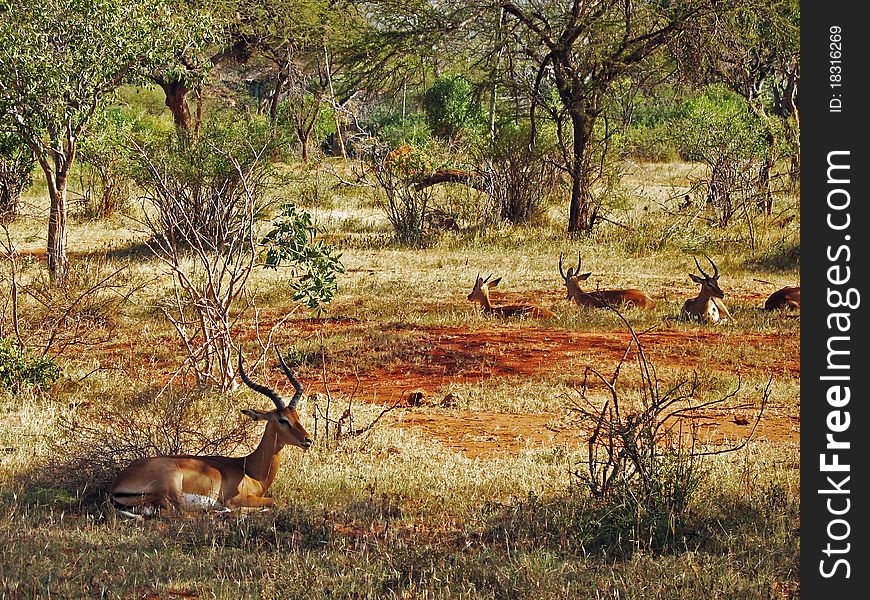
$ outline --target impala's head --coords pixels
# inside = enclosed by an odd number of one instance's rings
[[[578,252],[578,264],[576,270],[572,267],[568,267],[567,272],[563,271],[563,257],[560,253],[559,262],[559,272],[565,283],[567,292],[567,299],[572,300],[584,294],[579,283],[589,278],[592,272],[580,273],[582,258]]]
[[[501,277],[489,282],[491,275],[484,279],[478,274],[475,284],[472,290],[467,296],[467,300],[474,301],[484,304],[489,301],[489,288],[495,287],[501,282]]]
[[[295,392],[289,403],[285,402],[281,396],[269,388],[251,381],[244,370],[241,351],[239,355],[239,373],[243,382],[252,389],[270,398],[276,406],[275,410],[267,411],[251,409],[242,410],[243,414],[257,421],[266,421],[268,426],[273,427],[277,434],[279,442],[283,445],[291,445],[307,450],[314,442],[299,420],[296,408],[304,390],[303,386],[295,377],[286,365],[280,352],[276,349],[282,369],[294,387]]]
[[[707,259],[715,270],[712,276],[703,271],[698,262],[697,258],[694,259],[699,272],[701,273],[702,277],[697,276],[693,274],[688,274],[693,281],[701,285],[701,292],[709,297],[724,298],[724,293],[720,288],[718,283],[719,277],[718,269],[713,261],[707,255]]]

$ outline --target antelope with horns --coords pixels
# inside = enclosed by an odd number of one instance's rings
[[[723,301],[724,293],[718,285],[719,271],[712,259],[706,257],[714,269],[714,274],[710,277],[700,266],[696,257],[694,260],[702,278],[690,273],[690,278],[701,286],[700,291],[697,297],[686,300],[681,310],[681,318],[685,320],[697,320],[703,323],[718,323],[727,319],[733,319]]]
[[[109,491],[111,502],[127,516],[150,515],[160,509],[189,511],[228,510],[244,508],[266,508],[275,506],[274,500],[265,496],[278,471],[281,451],[284,446],[295,446],[306,450],[314,443],[298,419],[296,407],[305,389],[286,365],[280,353],[276,350],[282,369],[296,391],[288,404],[273,390],[250,380],[244,370],[242,356],[240,351],[238,367],[242,381],[251,389],[269,398],[275,405],[275,409],[270,411],[247,409],[241,412],[253,420],[266,422],[265,432],[257,448],[247,456],[239,457],[213,456],[166,456],[143,458],[135,461],[118,473]]]
[[[775,292],[769,296],[765,303],[764,310],[773,310],[800,309],[800,286],[794,287],[785,287]]]
[[[633,289],[596,290],[591,292],[585,292],[581,289],[580,282],[585,281],[592,273],[580,273],[582,258],[578,253],[578,264],[576,269],[569,267],[566,273],[563,269],[563,257],[560,253],[559,262],[559,271],[567,289],[567,299],[572,300],[579,306],[599,308],[610,307],[621,307],[628,308],[635,307],[641,309],[651,309],[655,307],[655,302],[641,290]]]
[[[501,277],[489,282],[491,275],[484,279],[478,274],[475,284],[471,292],[467,295],[467,300],[480,303],[485,314],[492,314],[504,317],[512,317],[517,316],[535,318],[552,318],[556,315],[551,311],[545,308],[532,305],[520,304],[511,305],[493,306],[489,296],[489,289],[498,285],[501,280]]]

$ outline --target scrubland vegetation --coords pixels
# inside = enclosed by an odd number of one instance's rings
[[[761,310],[770,292],[800,283],[800,199],[796,69],[799,10],[794,2],[679,2],[666,11],[658,3],[568,2],[258,2],[186,3],[44,0],[16,13],[0,1],[0,530],[0,596],[12,598],[798,598],[800,312]],[[263,429],[238,411],[271,405],[237,383],[236,360],[242,350],[252,377],[289,397],[293,389],[275,362],[277,347],[307,388],[297,413],[316,443],[307,452],[288,446],[269,494],[274,510],[123,518],[107,501],[106,492],[117,471],[139,457],[180,454],[241,456],[253,450]],[[567,300],[558,260],[574,268],[580,255],[587,289],[639,288],[657,302],[652,310],[584,308]],[[696,258],[704,269],[714,259],[731,318],[720,326],[679,319],[684,300],[698,295]],[[553,319],[489,317],[466,299],[478,275],[503,279],[491,293],[495,304],[530,304],[552,310]],[[90,39],[98,52],[77,52]]]

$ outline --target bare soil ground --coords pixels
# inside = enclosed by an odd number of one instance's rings
[[[329,391],[348,396],[358,390],[357,399],[386,405],[401,402],[410,408],[391,420],[395,426],[415,428],[441,441],[446,447],[472,457],[489,458],[530,448],[545,448],[560,444],[578,445],[584,443],[587,433],[558,413],[515,414],[451,409],[444,391],[452,384],[474,383],[494,378],[568,376],[568,382],[579,384],[585,365],[615,365],[622,357],[630,339],[629,332],[582,332],[537,328],[515,328],[495,323],[476,330],[459,327],[423,326],[392,326],[416,334],[425,359],[334,379],[329,384]],[[705,349],[715,347],[717,353],[732,351],[735,355],[748,348],[764,348],[766,356],[777,357],[763,364],[741,364],[741,374],[781,373],[796,378],[800,375],[799,341],[795,336],[755,333],[730,334],[725,327],[685,331],[658,329],[643,333],[640,337],[645,353],[659,369],[666,368],[733,373],[732,365],[705,357]],[[703,437],[716,442],[743,438],[750,430],[753,416],[724,411],[697,420]],[[759,426],[755,437],[772,441],[795,441],[799,438],[800,422],[797,404],[766,412]],[[310,384],[311,391],[326,392],[322,380]],[[354,323],[331,322],[328,328],[353,327]],[[422,402],[411,394],[421,391],[425,398]]]

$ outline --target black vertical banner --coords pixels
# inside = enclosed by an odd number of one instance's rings
[[[801,594],[803,598],[866,598],[870,588],[870,533],[867,528],[870,481],[870,413],[867,408],[870,389],[870,357],[865,314],[870,305],[870,256],[867,182],[870,177],[866,129],[870,99],[865,92],[870,45],[863,3],[829,2],[803,2],[801,8],[801,68],[800,91],[801,140],[801,281],[806,290],[801,316]]]

